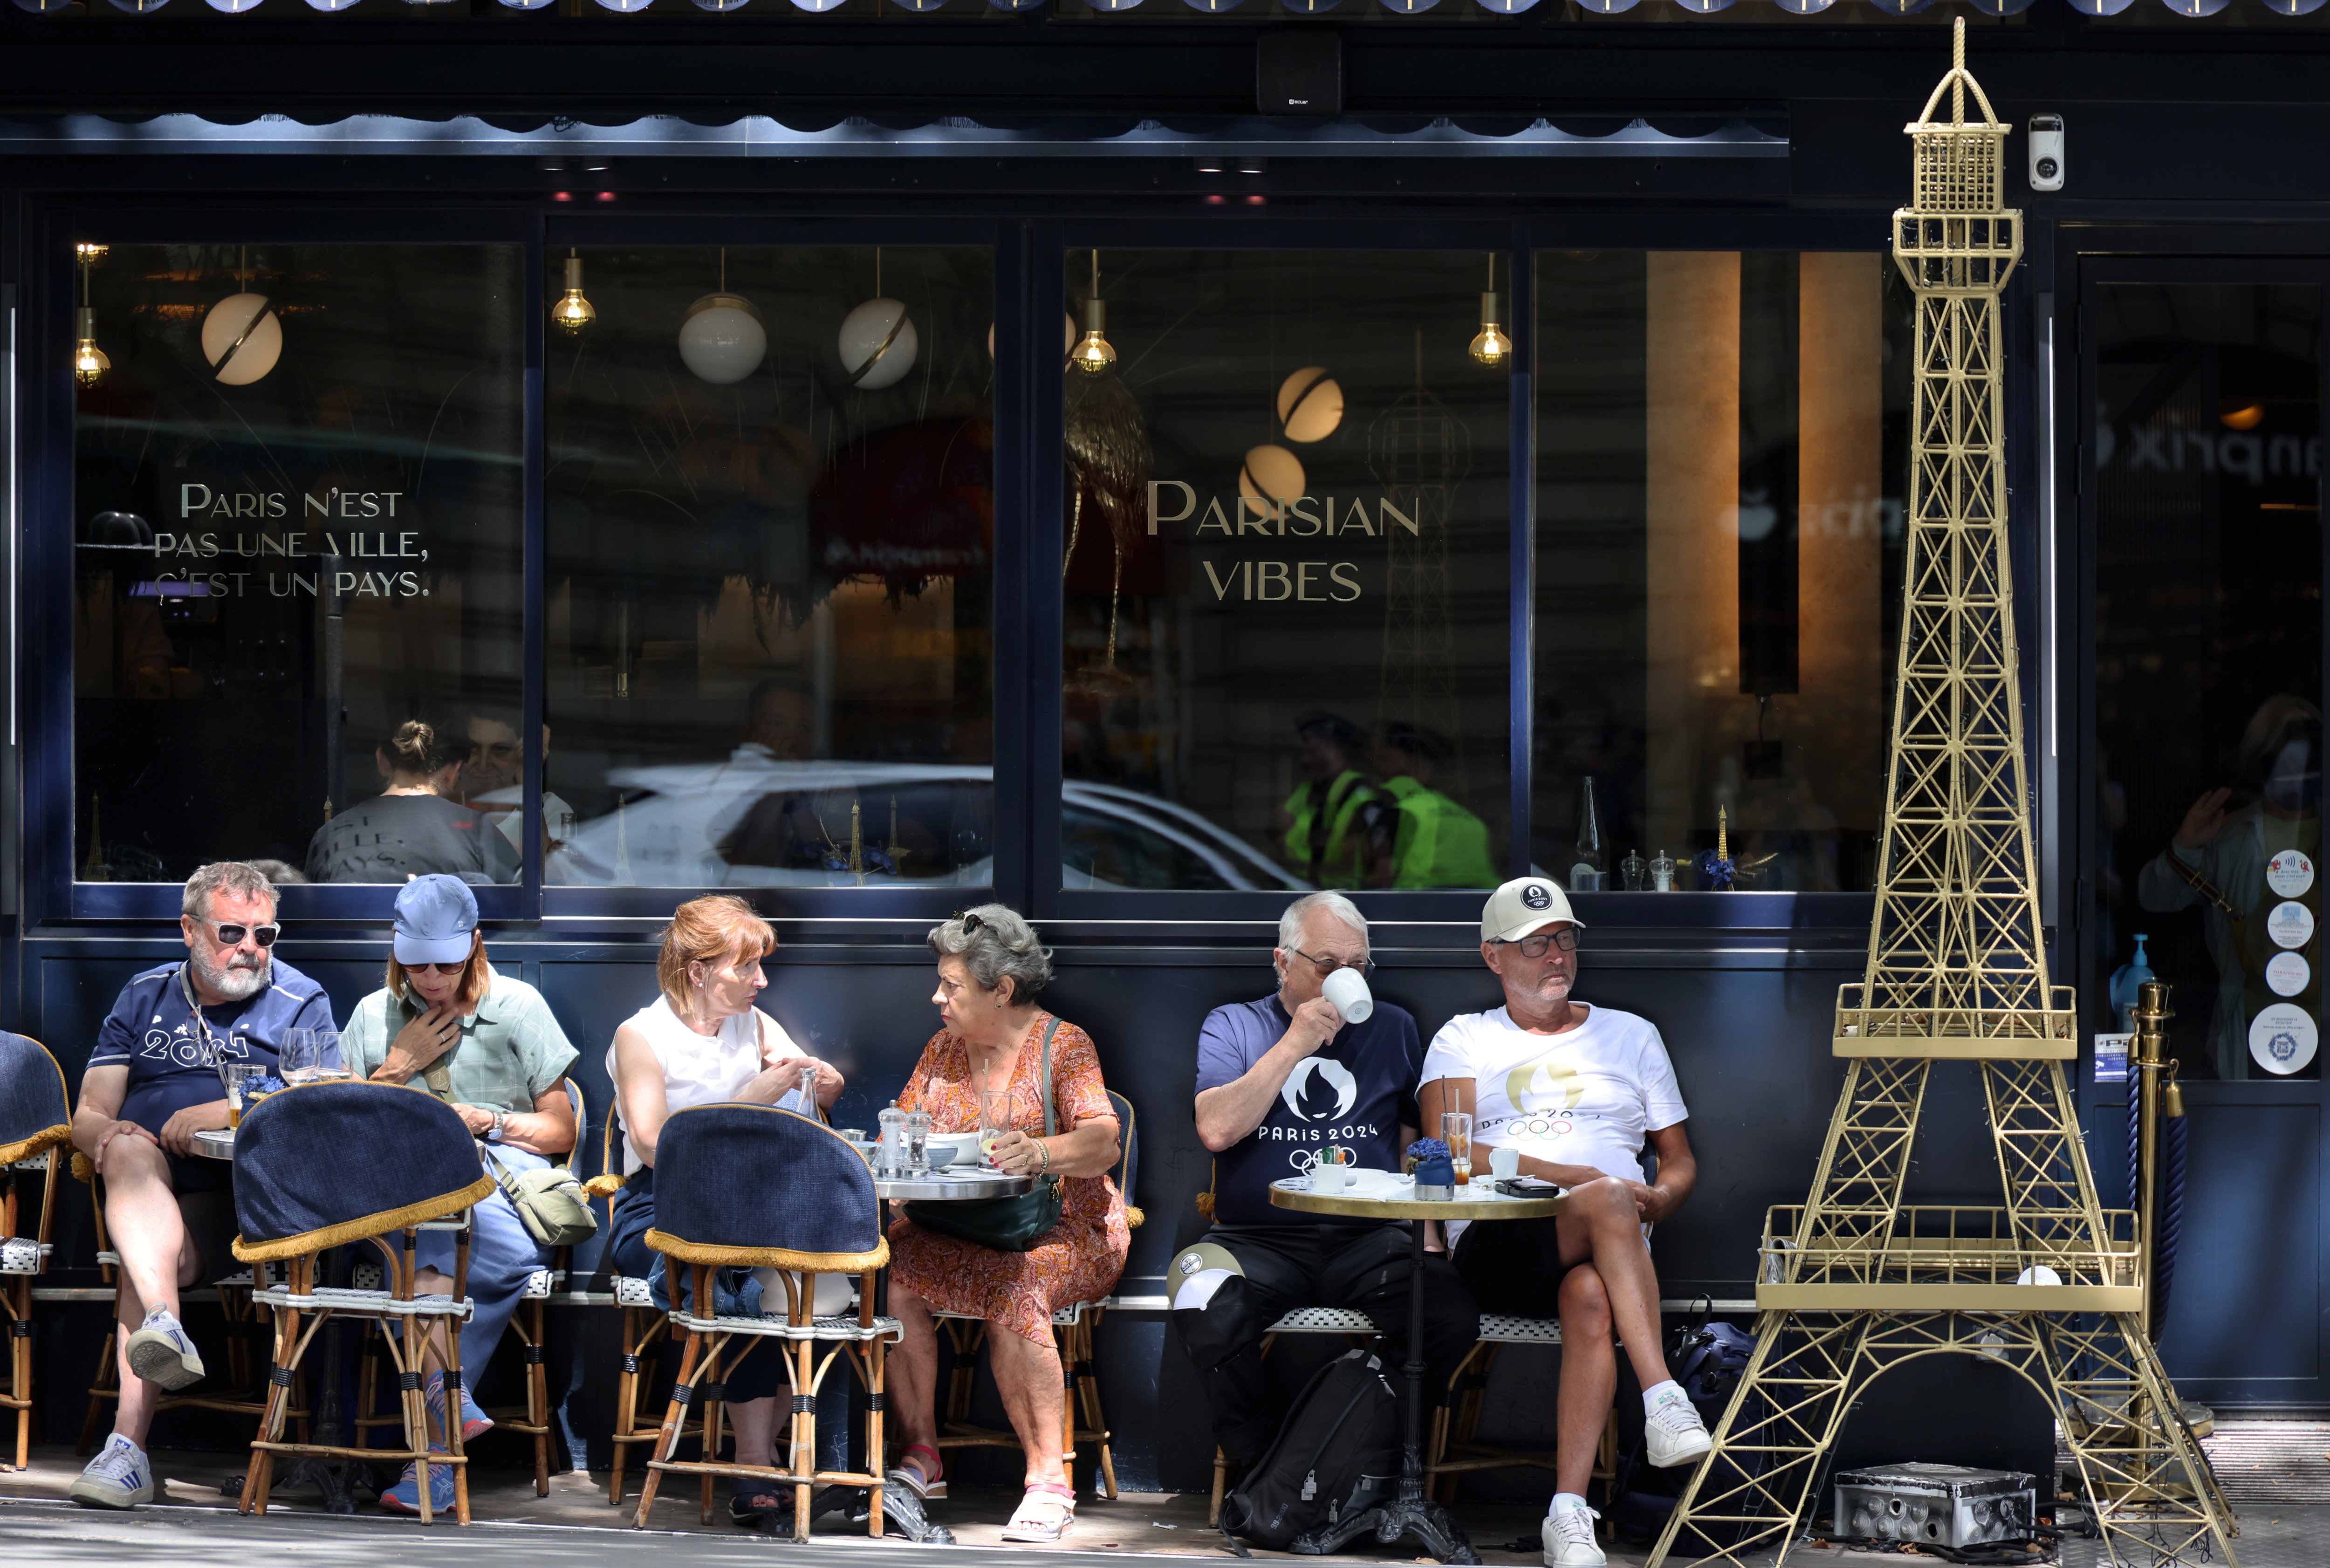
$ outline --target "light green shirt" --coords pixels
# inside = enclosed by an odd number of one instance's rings
[[[475,1014],[462,1020],[462,1038],[448,1056],[452,1100],[481,1110],[531,1113],[538,1097],[560,1082],[578,1056],[538,990],[489,968],[489,987]],[[343,1053],[355,1074],[367,1078],[384,1063],[390,1044],[406,1023],[425,1010],[409,997],[393,999],[385,987],[365,997],[355,1008],[343,1036]]]

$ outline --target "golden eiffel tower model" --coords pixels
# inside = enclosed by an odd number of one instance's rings
[[[2047,1397],[2078,1465],[2081,1497],[2115,1564],[2215,1562],[2235,1568],[2232,1516],[2147,1335],[2147,1254],[2132,1214],[2101,1207],[2063,1067],[2079,1054],[2074,994],[2049,984],[2035,886],[2009,567],[1998,298],[2021,251],[2021,214],[2002,205],[2003,125],[1965,66],[1963,20],[1956,28],[1953,65],[1914,125],[1915,203],[1895,213],[1893,255],[1916,292],[1916,379],[1907,567],[1887,811],[1866,978],[1841,988],[1833,1046],[1846,1072],[1807,1203],[1770,1210],[1763,1237],[1757,1348],[1740,1385],[1648,1563],[1661,1568],[1680,1537],[1708,1563],[1782,1559],[1824,1500],[1812,1494],[1849,1409],[1884,1371],[1935,1352],[1982,1355],[2011,1366]],[[1936,1061],[1971,1062],[1982,1075],[2003,1207],[1908,1206],[1902,1200],[1922,1103]],[[1837,1519],[1840,1535],[1874,1534]]]

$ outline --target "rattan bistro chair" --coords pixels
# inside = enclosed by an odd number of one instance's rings
[[[16,1412],[13,1469],[23,1470],[29,1461],[33,1380],[32,1280],[48,1267],[59,1167],[69,1147],[71,1114],[63,1075],[53,1057],[37,1042],[18,1034],[0,1032],[0,1169],[5,1172],[5,1197],[0,1197],[0,1309],[8,1326],[8,1383],[0,1407]],[[39,1218],[33,1236],[19,1236],[23,1214],[19,1187],[22,1176],[38,1170],[42,1185]]]
[[[611,1107],[602,1131],[601,1173],[583,1184],[591,1198],[606,1200],[607,1208],[602,1236],[607,1241],[608,1274],[614,1304],[620,1312],[621,1363],[617,1383],[607,1503],[618,1507],[624,1494],[629,1449],[635,1444],[658,1442],[659,1431],[650,1402],[656,1383],[653,1371],[672,1320],[657,1302],[649,1280],[624,1276],[615,1270],[611,1256],[614,1197],[628,1183],[622,1170],[617,1113]]]
[[[1113,1469],[1111,1430],[1106,1426],[1094,1361],[1093,1337],[1108,1303],[1104,1300],[1075,1303],[1056,1312],[1052,1319],[1065,1383],[1063,1466],[1073,1486],[1078,1443],[1091,1444],[1096,1459],[1094,1491],[1113,1502],[1120,1496]],[[952,1354],[945,1417],[936,1448],[986,1446],[1019,1449],[1019,1439],[1010,1431],[979,1426],[970,1420],[979,1350],[985,1337],[987,1321],[968,1315],[933,1310],[932,1314],[946,1332]],[[1125,1203],[1128,1228],[1139,1228],[1146,1217],[1133,1201],[1137,1167],[1137,1129],[1132,1103],[1115,1091],[1107,1091],[1120,1125],[1120,1157],[1110,1174]]]
[[[673,1329],[682,1336],[681,1366],[648,1470],[634,1524],[644,1528],[663,1474],[701,1476],[708,1511],[712,1477],[761,1478],[795,1490],[794,1540],[809,1539],[813,1490],[826,1485],[869,1489],[868,1534],[883,1534],[881,1457],[886,1350],[903,1335],[897,1318],[874,1317],[875,1276],[890,1256],[870,1167],[840,1134],[807,1117],[767,1106],[725,1103],[685,1108],[668,1118],[657,1139],[656,1227],[647,1232],[647,1244],[665,1256]],[[787,1358],[792,1394],[789,1466],[749,1466],[718,1461],[717,1403],[707,1399],[702,1459],[685,1462],[672,1459],[692,1400],[767,1340],[775,1340]],[[827,1372],[844,1353],[859,1372],[868,1393],[865,1449],[873,1474],[817,1470],[816,1393]],[[714,1291],[715,1270],[773,1268],[786,1292],[787,1312],[747,1317],[719,1312]],[[854,1316],[814,1317],[810,1275],[857,1275],[859,1308]],[[682,1268],[690,1277],[688,1299],[681,1299]]]
[[[447,1455],[431,1455],[421,1383],[422,1346],[438,1324],[456,1325],[468,1319],[469,1210],[496,1188],[478,1165],[471,1134],[450,1104],[406,1087],[357,1081],[304,1084],[266,1097],[244,1111],[235,1142],[236,1258],[257,1266],[280,1261],[286,1265],[286,1283],[254,1290],[254,1302],[271,1310],[274,1331],[268,1402],[241,1497],[240,1512],[265,1514],[278,1453],[417,1465],[421,1523],[431,1523],[430,1469],[441,1463],[454,1469],[456,1519],[467,1525],[470,1513],[459,1419],[446,1422]],[[398,1374],[405,1444],[403,1450],[281,1441],[291,1383],[317,1333],[335,1316],[397,1325],[387,1337]],[[451,1295],[415,1297],[417,1233],[440,1223],[459,1231]],[[368,1241],[382,1253],[385,1289],[336,1289],[317,1284],[320,1256],[329,1249]],[[459,1334],[442,1334],[448,1388],[460,1380]],[[402,1233],[401,1250],[387,1239]]]

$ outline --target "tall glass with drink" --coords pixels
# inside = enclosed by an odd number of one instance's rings
[[[1011,1096],[1009,1089],[980,1091],[979,1148],[982,1160],[991,1167],[995,1144],[1001,1135],[1010,1129]]]
[[[1471,1167],[1471,1140],[1473,1119],[1472,1113],[1461,1110],[1443,1111],[1440,1119],[1440,1138],[1449,1149],[1456,1185],[1468,1185]]]
[[[244,1104],[244,1090],[249,1081],[262,1075],[266,1070],[263,1064],[251,1062],[224,1062],[220,1064],[219,1071],[229,1107],[230,1129],[238,1129]]]
[[[320,1064],[319,1044],[317,1037],[319,1032],[313,1028],[293,1028],[284,1032],[279,1049],[280,1075],[287,1085],[300,1085],[309,1082],[317,1076]]]

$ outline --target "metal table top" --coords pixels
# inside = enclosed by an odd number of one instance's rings
[[[193,1136],[193,1151],[195,1155],[210,1158],[230,1161],[233,1159],[234,1129],[230,1129],[197,1130]]]
[[[1273,1205],[1303,1212],[1363,1218],[1492,1221],[1549,1216],[1560,1214],[1566,1206],[1568,1193],[1561,1191],[1539,1196],[1511,1196],[1498,1192],[1485,1180],[1456,1189],[1460,1195],[1453,1200],[1418,1200],[1407,1195],[1369,1196],[1350,1189],[1331,1195],[1312,1192],[1308,1176],[1283,1178],[1270,1185],[1269,1199]]]
[[[970,1201],[1020,1195],[1034,1189],[1035,1178],[991,1174],[981,1176],[943,1169],[917,1176],[898,1177],[877,1176],[874,1178],[877,1195],[884,1200],[914,1201]]]

